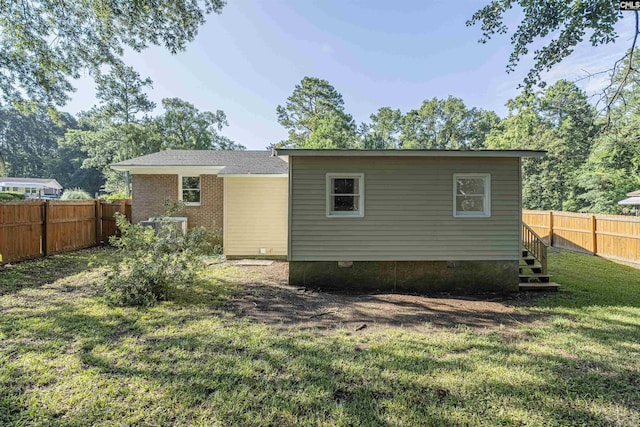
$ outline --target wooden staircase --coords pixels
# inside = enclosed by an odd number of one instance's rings
[[[520,291],[531,290],[558,291],[559,285],[550,281],[551,277],[548,273],[547,264],[547,246],[540,236],[525,223],[523,221],[522,226],[522,245],[521,258],[519,270],[519,276],[520,280],[519,287]]]

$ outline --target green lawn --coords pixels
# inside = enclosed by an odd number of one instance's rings
[[[640,271],[587,255],[556,251],[550,253],[550,269],[563,292],[533,299],[516,309],[539,319],[519,326],[489,330],[466,327],[430,327],[427,333],[402,328],[320,331],[252,322],[231,308],[229,300],[242,296],[243,288],[233,283],[234,267],[224,267],[208,273],[197,287],[181,290],[173,300],[148,309],[108,307],[99,293],[105,265],[115,260],[111,250],[92,250],[21,264],[0,271],[0,425],[327,425],[428,425],[640,425]]]

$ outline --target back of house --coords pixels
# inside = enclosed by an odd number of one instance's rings
[[[286,162],[266,151],[167,150],[112,164],[112,169],[130,172],[132,179],[132,219],[135,223],[164,214],[165,199],[180,200],[186,205],[179,215],[187,218],[188,227],[202,226],[222,237],[225,255],[230,258],[239,257],[285,258],[287,253],[287,194],[288,182]]]
[[[543,152],[515,151],[380,150],[279,150],[278,154],[289,160],[289,231],[288,254],[291,284],[315,287],[347,287],[351,289],[392,289],[418,291],[451,290],[517,290],[519,281],[519,261],[521,249],[521,156],[542,156]]]
[[[168,150],[114,164],[113,169],[131,172],[133,187],[132,221],[138,222],[163,213],[165,199],[180,199],[186,206],[180,215],[188,218],[188,227],[203,226],[223,236],[226,257],[287,258],[289,262],[289,280],[292,285],[346,289],[391,289],[423,292],[445,290],[477,291],[490,290],[518,290],[521,247],[521,157],[545,155],[538,151],[371,150],[278,150],[278,157],[267,151],[204,151]]]

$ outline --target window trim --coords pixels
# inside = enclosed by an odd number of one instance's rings
[[[178,175],[178,182],[179,186],[178,190],[179,194],[179,200],[183,202],[185,206],[201,206],[202,200],[202,175]],[[199,186],[198,190],[200,194],[200,202],[185,202],[183,199],[183,178],[196,177],[199,179]]]
[[[326,218],[360,218],[364,217],[364,173],[326,173],[326,185],[325,189],[326,197]],[[331,208],[332,204],[331,185],[331,180],[336,178],[352,178],[358,180],[358,195],[359,199],[358,208],[359,208],[357,212],[351,211],[332,211]]]
[[[491,173],[455,173],[453,176],[453,216],[456,218],[487,218],[491,217]],[[457,180],[460,178],[482,178],[484,181],[484,208],[482,212],[477,212],[457,213]]]

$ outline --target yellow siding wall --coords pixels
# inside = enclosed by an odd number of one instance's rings
[[[226,256],[274,257],[287,255],[288,227],[288,179],[284,177],[259,177],[255,178],[239,177],[224,177],[224,252]],[[266,254],[260,254],[260,248],[266,248]]]

